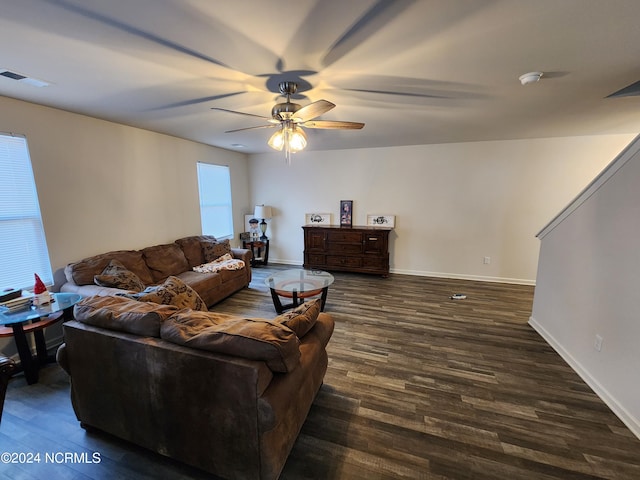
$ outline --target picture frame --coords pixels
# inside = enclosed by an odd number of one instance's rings
[[[305,216],[305,225],[331,225],[331,213],[306,213]]]
[[[249,238],[259,238],[262,234],[259,227],[259,223],[261,219],[256,218],[253,214],[246,214],[245,217],[245,231],[249,234]]]
[[[394,228],[395,226],[395,215],[370,214],[367,214],[367,226],[382,226]]]
[[[351,227],[353,218],[353,200],[340,200],[340,212],[339,216],[340,220],[340,226]]]
[[[251,238],[251,233],[247,231],[248,232],[243,232],[239,234],[240,241],[241,240],[250,240]]]

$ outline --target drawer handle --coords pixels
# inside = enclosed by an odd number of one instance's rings
[[[379,239],[376,237],[369,237],[368,240],[371,241],[376,241]]]

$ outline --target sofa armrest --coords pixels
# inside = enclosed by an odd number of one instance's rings
[[[68,362],[68,358],[67,354],[66,343],[62,343],[58,348],[56,354],[56,361],[65,372],[69,375],[71,374]]]
[[[245,264],[245,268],[244,270],[246,273],[245,281],[247,287],[249,285],[252,279],[251,260],[252,262],[253,255],[252,251],[247,249],[237,248],[232,248],[231,251],[233,258],[242,260]]]
[[[246,263],[245,264],[249,265],[253,255],[251,251],[252,250],[247,249],[237,248],[231,248],[231,253],[234,259],[238,259],[242,260]]]

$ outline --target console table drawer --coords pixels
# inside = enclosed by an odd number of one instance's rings
[[[354,257],[331,255],[327,255],[326,260],[327,266],[332,267],[362,267],[362,257]]]
[[[325,255],[315,254],[308,254],[307,257],[307,263],[308,263],[312,265],[324,265],[325,263]]]
[[[339,243],[352,243],[360,245],[362,242],[362,233],[358,231],[339,231],[328,231],[327,238],[328,242]]]
[[[339,255],[346,254],[362,254],[362,246],[359,242],[358,244],[330,244],[328,249],[328,253],[333,254]]]
[[[380,257],[365,256],[363,259],[362,266],[366,268],[380,269],[388,266],[389,261],[387,257]]]

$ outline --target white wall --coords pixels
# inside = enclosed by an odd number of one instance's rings
[[[253,203],[272,205],[276,214],[269,226],[271,242],[270,259],[275,262],[301,264],[303,260],[303,241],[302,228],[306,212],[333,213],[332,223],[336,223],[340,200],[354,200],[354,224],[365,224],[367,214],[396,214],[396,227],[391,236],[391,272],[529,284],[535,283],[539,245],[535,235],[549,219],[591,181],[632,139],[633,135],[618,135],[414,146],[318,152],[304,151],[294,155],[292,165],[287,167],[282,153],[250,155],[250,189]],[[485,256],[492,257],[489,265],[482,263]]]
[[[0,96],[0,131],[24,134],[28,141],[53,270],[87,256],[115,249],[134,249],[171,241],[182,236],[201,233],[196,165],[198,161],[231,166],[231,173],[234,209],[241,212],[249,207],[247,159],[244,155],[169,136],[7,98]],[[236,230],[241,231],[244,220],[242,213],[237,213],[234,219]]]
[[[530,324],[551,344],[640,439],[640,383],[638,379],[638,368],[640,364],[640,320],[638,314],[638,289],[640,285],[640,256],[638,249],[640,234],[640,141],[636,141],[568,210],[541,232],[540,258],[533,309]],[[603,338],[601,351],[595,348],[596,334]]]
[[[25,135],[28,141],[52,266],[57,283],[61,278],[62,270],[67,263],[92,255],[115,249],[135,249],[172,241],[183,236],[201,233],[196,165],[198,161],[230,166],[236,231],[243,230],[243,212],[249,208],[248,156],[193,142],[0,96],[0,131]],[[0,351],[4,349],[10,341],[0,342]]]

